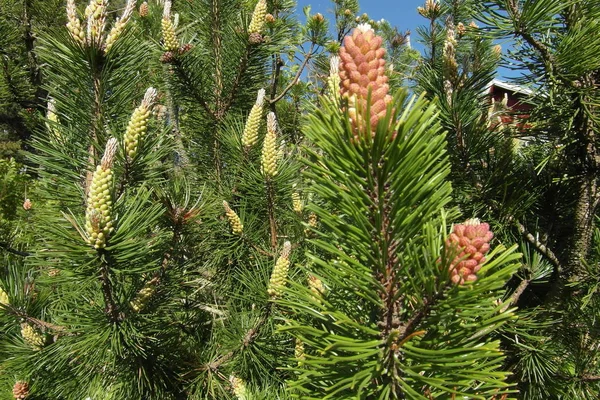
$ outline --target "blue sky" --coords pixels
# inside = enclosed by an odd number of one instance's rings
[[[419,42],[419,37],[417,33],[417,27],[424,25],[427,21],[417,13],[417,7],[422,6],[426,0],[363,0],[359,2],[360,6],[359,14],[367,13],[371,19],[375,20],[386,19],[392,26],[396,26],[400,32],[411,31],[411,43],[414,48],[421,51],[423,47]],[[303,7],[311,5],[311,13],[319,12],[327,16],[332,20],[332,15],[331,11],[333,7],[331,0],[298,0],[297,12],[301,15]],[[499,77],[502,79],[519,75],[520,73],[503,68],[499,69]],[[507,44],[501,42],[503,49],[506,49]]]
[[[363,0],[359,2],[360,8],[359,14],[367,13],[371,19],[376,20],[384,19],[390,22],[392,26],[396,26],[401,33],[408,29],[412,31],[411,41],[417,48],[421,47],[416,43],[416,27],[422,25],[427,21],[417,13],[417,7],[424,4],[425,0]],[[307,5],[311,5],[311,13],[319,12],[325,15],[331,16],[332,5],[332,1],[328,0],[298,0],[298,12],[302,12],[303,7]]]

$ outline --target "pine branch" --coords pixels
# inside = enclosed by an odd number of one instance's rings
[[[272,181],[267,180],[266,184],[267,196],[267,209],[269,220],[270,231],[271,239],[271,246],[274,250],[277,246],[277,227],[275,215],[275,195]]]
[[[554,253],[545,245],[536,239],[531,233],[527,232],[525,226],[518,222],[516,224],[519,231],[529,243],[530,243],[557,268],[559,271],[563,269],[560,262]]]
[[[91,186],[94,171],[92,166],[94,166],[97,158],[96,149],[95,145],[98,145],[98,133],[101,128],[102,98],[102,84],[100,78],[99,64],[92,64],[93,74],[93,84],[94,98],[92,124],[90,135],[90,145],[88,149],[88,167],[91,168],[87,171],[85,185],[85,194],[86,199]]]
[[[219,10],[219,0],[212,0],[212,10],[211,14],[212,18],[211,22],[212,24],[212,36],[213,42],[212,47],[215,64],[215,91],[216,97],[216,118],[218,119],[222,118],[221,107],[223,88],[223,74],[222,70],[223,66],[221,51],[222,51],[221,37],[220,35],[221,30],[219,18],[220,13]]]
[[[275,254],[264,250],[259,247],[254,243],[246,235],[242,235],[242,238],[246,244],[250,246],[260,253],[261,254],[271,258],[275,258]]]
[[[235,80],[234,80],[229,96],[227,100],[219,111],[219,118],[222,118],[232,105],[240,85],[245,73],[248,66],[249,54],[251,49],[250,45],[247,45],[244,54],[241,59]]]
[[[218,358],[205,366],[201,369],[215,371],[225,363],[231,360],[236,354],[249,346],[255,339],[258,335],[262,326],[266,323],[270,316],[273,308],[273,303],[269,303],[266,307],[264,312],[259,319],[255,325],[247,331],[242,340],[242,344],[239,348],[232,350],[224,355]]]
[[[48,329],[53,331],[60,335],[67,335],[66,328],[61,326],[50,323],[30,316],[24,311],[10,305],[5,305],[5,309],[11,314],[22,320],[23,320],[42,329]]]
[[[100,249],[102,261],[102,264],[100,272],[100,276],[101,286],[105,304],[105,312],[109,318],[113,322],[117,322],[121,320],[121,316],[118,310],[118,308],[114,300],[113,293],[112,284],[110,276],[110,267],[105,259],[108,255],[104,249]]]
[[[421,309],[415,314],[405,323],[400,325],[400,335],[397,340],[397,343],[404,343],[406,339],[407,339],[416,332],[416,329],[421,321],[428,316],[432,308],[442,297],[444,291],[440,290],[432,297],[426,297],[423,301],[423,305]]]
[[[205,111],[212,120],[218,120],[216,113],[209,107],[206,101],[195,85],[189,84],[187,88],[193,97],[200,105]],[[177,59],[173,64],[174,67],[174,71],[182,81],[187,82],[193,81],[185,69]]]
[[[10,253],[24,257],[30,256],[32,254],[31,253],[23,251],[18,250],[11,247],[8,243],[4,242],[0,242],[0,248],[1,248]]]

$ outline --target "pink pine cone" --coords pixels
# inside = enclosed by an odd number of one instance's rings
[[[392,100],[389,92],[388,78],[385,74],[385,50],[382,46],[383,39],[376,35],[368,24],[363,24],[354,29],[352,35],[344,38],[344,46],[339,50],[340,66],[339,73],[341,82],[340,95],[348,99],[348,110],[355,134],[365,133],[367,127],[365,117],[369,92],[371,93],[370,112],[369,124],[373,133],[376,129],[379,119],[385,116],[388,103]]]
[[[490,249],[489,241],[493,238],[493,234],[489,228],[489,224],[485,223],[481,223],[476,219],[471,219],[462,224],[455,225],[452,232],[446,242],[446,248],[452,255],[456,254],[450,266],[450,272],[452,281],[456,284],[462,284],[465,282],[477,280],[477,273],[485,262],[485,255]]]

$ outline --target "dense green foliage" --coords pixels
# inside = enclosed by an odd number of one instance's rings
[[[600,394],[599,339],[597,334],[600,245],[598,172],[599,163],[600,4],[593,0],[429,0],[417,10],[426,23],[417,33],[426,50],[422,54],[410,47],[410,33],[361,13],[357,0],[333,0],[331,21],[307,7],[300,19],[293,0],[106,1],[0,0],[0,399],[416,399],[596,399]],[[490,101],[488,89],[499,65],[521,69],[518,97],[527,115],[513,112],[504,101]],[[512,37],[511,50],[503,52],[497,42]]]

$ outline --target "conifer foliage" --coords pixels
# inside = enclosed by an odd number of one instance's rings
[[[346,40],[340,68],[342,84],[353,88],[351,96],[343,95],[343,112],[330,100],[323,109],[312,113],[306,134],[324,154],[320,158],[316,152],[311,153],[308,176],[314,180],[313,190],[324,203],[310,206],[321,222],[305,272],[312,283],[292,284],[281,302],[293,313],[285,329],[295,335],[303,347],[302,358],[298,358],[297,379],[291,383],[301,398],[403,398],[426,399],[456,395],[487,399],[507,392],[498,340],[491,340],[488,334],[512,316],[498,299],[503,285],[515,271],[517,255],[497,244],[484,267],[468,275],[454,258],[484,261],[479,252],[491,236],[485,224],[479,225],[455,225],[472,241],[482,241],[477,248],[460,241],[461,255],[455,246],[444,245],[447,213],[442,210],[450,202],[449,168],[435,107],[422,98],[409,100],[403,92],[386,101],[388,107],[372,109],[386,93],[386,83],[364,65],[381,66],[380,40],[368,26],[362,25]],[[370,116],[373,125],[361,123]],[[353,104],[363,104],[353,112]],[[453,279],[458,274],[466,279]]]
[[[539,344],[545,341],[527,317],[518,320],[514,306],[524,288],[506,296],[516,274],[546,279],[550,270],[526,245],[521,259],[509,230],[498,222],[535,214],[530,208],[519,214],[514,200],[503,215],[494,172],[521,156],[510,135],[515,131],[494,122],[498,114],[481,94],[500,61],[500,51],[472,20],[474,1],[428,1],[417,10],[430,24],[420,32],[429,45],[415,75],[424,94],[413,96],[400,87],[416,63],[409,32],[401,35],[384,22],[368,24],[356,0],[334,0],[335,34],[329,35],[326,17],[305,8],[306,23],[296,21],[293,0],[246,0],[66,0],[60,6],[60,27],[40,30],[35,49],[26,49],[43,73],[37,81],[25,81],[17,59],[6,59],[0,90],[0,105],[19,103],[10,116],[24,120],[17,88],[37,107],[23,137],[32,132],[25,169],[13,160],[0,162],[2,192],[0,214],[0,398],[64,400],[145,399],[474,399],[497,400],[544,393],[530,377],[535,368],[528,360],[515,366],[514,355],[526,352],[508,336],[520,335]],[[591,267],[581,277],[589,288],[584,306],[592,305],[598,275]],[[581,344],[596,343],[579,329]],[[8,75],[20,78],[6,86]],[[511,368],[524,383],[515,383]],[[590,262],[600,257],[590,249]],[[573,357],[578,367],[586,357]]]

